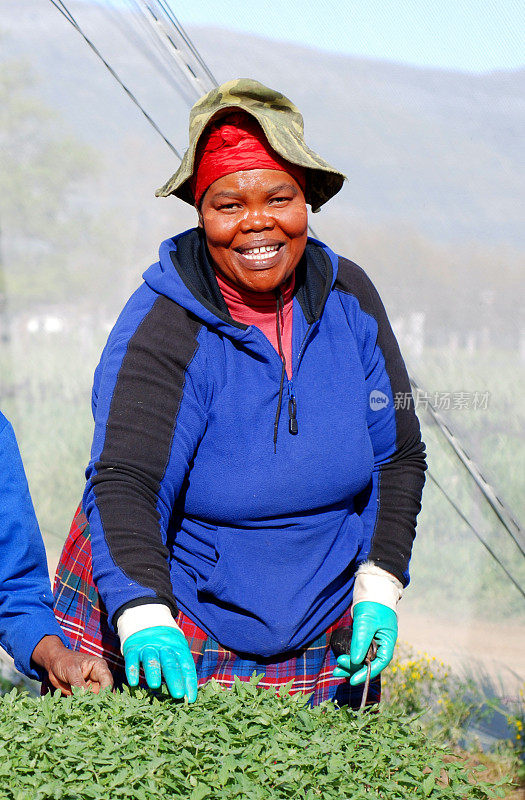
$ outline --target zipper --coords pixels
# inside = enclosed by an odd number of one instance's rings
[[[294,435],[298,434],[297,408],[297,403],[295,395],[292,377],[292,379],[288,379],[288,392],[289,398],[288,402],[289,430],[290,434]],[[310,323],[304,337],[299,351],[296,368],[293,375],[297,373],[307,341],[313,328],[316,323]]]
[[[296,369],[294,374],[296,374],[298,370],[307,341],[314,326],[317,325],[318,321],[309,324],[309,326],[306,332],[301,345],[298,356]]]
[[[298,433],[298,425],[296,417],[297,408],[294,394],[291,394],[288,403],[289,425],[289,430],[290,434],[295,435]]]
[[[277,408],[274,423],[273,441],[274,445],[274,454],[276,451],[279,420],[282,401],[284,379],[286,374],[286,361],[282,345],[282,340],[280,326],[280,315],[283,309],[283,299],[280,290],[277,290],[276,295],[277,306],[276,309],[276,327],[278,346],[278,352],[281,362],[281,375]],[[293,377],[298,371],[307,342],[310,336],[312,330],[319,320],[309,324],[299,350],[295,372],[292,373],[292,378],[287,380],[288,400],[289,431],[292,436],[298,434],[297,408],[297,404],[293,386]]]

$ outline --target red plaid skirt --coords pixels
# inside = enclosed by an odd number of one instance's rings
[[[248,659],[222,647],[202,630],[186,615],[179,611],[176,621],[184,633],[195,661],[199,686],[213,678],[226,688],[233,685],[235,676],[242,680],[248,680],[253,673],[264,676],[258,686],[266,688],[284,684],[293,679],[292,693],[297,692],[311,694],[310,703],[316,705],[328,699],[357,709],[360,705],[363,687],[351,687],[348,680],[334,678],[332,674],[336,661],[329,644],[332,630],[349,624],[350,618],[349,610],[320,637],[303,650],[280,657]],[[109,626],[107,613],[93,581],[90,532],[87,519],[79,506],[75,516],[58,565],[54,583],[55,614],[73,649],[102,657],[109,663],[117,688],[127,681],[118,636]],[[380,677],[370,683],[367,704],[377,703],[380,698]]]

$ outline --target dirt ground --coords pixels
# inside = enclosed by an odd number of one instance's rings
[[[523,687],[525,679],[525,618],[521,625],[511,624],[495,624],[488,621],[467,621],[463,623],[457,620],[442,620],[433,618],[404,609],[400,603],[399,612],[399,640],[410,645],[417,651],[428,653],[449,665],[460,674],[463,668],[467,668],[474,678],[476,669],[482,674],[488,674],[497,687],[500,683],[508,694],[517,698],[519,687]]]

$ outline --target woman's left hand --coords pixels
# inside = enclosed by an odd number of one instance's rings
[[[36,646],[32,654],[32,661],[46,670],[51,684],[56,688],[60,689],[64,695],[72,695],[72,687],[83,688],[97,694],[100,690],[113,687],[113,678],[105,660],[88,654],[67,649],[58,636],[44,636]]]
[[[353,615],[353,630],[351,642],[350,654],[340,656],[337,660],[338,665],[333,672],[334,677],[350,678],[350,683],[355,686],[364,682],[367,674],[367,667],[362,665],[373,639],[378,643],[377,655],[371,663],[370,677],[374,679],[389,664],[393,656],[398,630],[396,613],[390,608],[382,604],[370,601],[360,601],[354,606]]]

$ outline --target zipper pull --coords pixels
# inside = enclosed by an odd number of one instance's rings
[[[296,401],[294,395],[291,395],[288,403],[289,423],[289,430],[290,434],[296,435],[298,432],[298,425],[296,417],[296,410],[297,412]]]

